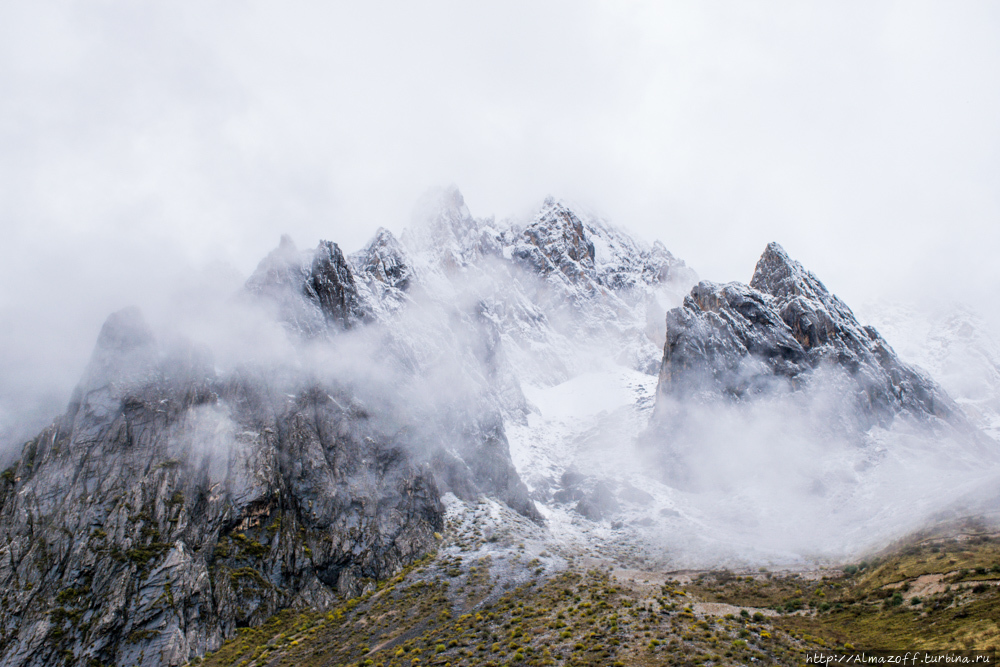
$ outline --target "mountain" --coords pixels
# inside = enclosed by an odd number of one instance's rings
[[[812,563],[857,550],[937,509],[956,476],[993,464],[996,447],[932,379],[901,361],[874,328],[860,326],[850,310],[776,244],[767,247],[749,285],[702,282],[658,241],[650,246],[594,215],[551,198],[528,220],[474,218],[456,188],[446,188],[427,196],[399,240],[385,228],[353,254],[328,241],[301,251],[285,236],[207,329],[222,332],[208,341],[187,340],[173,331],[153,331],[136,308],[113,313],[103,327],[86,371],[65,412],[24,447],[19,461],[0,477],[0,662],[5,665],[177,665],[215,650],[241,628],[258,626],[281,609],[335,609],[345,598],[366,595],[440,546],[450,565],[438,577],[496,557],[497,586],[557,572],[581,557],[634,566],[703,563]],[[804,529],[831,515],[830,535]],[[914,491],[897,485],[905,477],[919,484]]]
[[[700,282],[666,317],[665,339],[657,376],[648,376],[620,365],[596,366],[561,383],[523,382],[525,395],[538,409],[525,426],[509,425],[513,457],[555,534],[605,558],[630,559],[647,567],[815,567],[833,563],[907,532],[972,490],[995,482],[999,449],[929,375],[903,362],[877,330],[861,325],[847,306],[775,243],[765,249],[748,284]]]
[[[327,333],[332,329],[349,329],[372,316],[361,305],[354,276],[338,244],[324,241],[312,252],[300,253],[289,236],[283,236],[278,248],[270,253],[260,264],[245,286],[248,293],[266,302],[276,310],[278,318],[298,334],[309,338]]]
[[[684,266],[660,247],[647,251],[601,227],[603,245],[565,246],[568,233],[580,234],[584,224],[568,209],[551,201],[527,227],[497,230],[485,221],[472,220],[457,191],[446,191],[430,215],[416,224],[408,248],[383,229],[359,252],[346,256],[335,243],[323,241],[312,251],[299,251],[288,237],[258,265],[237,301],[282,324],[288,338],[282,354],[251,359],[221,371],[209,351],[153,333],[135,308],[112,314],[102,328],[92,358],[65,414],[25,446],[19,462],[3,474],[0,568],[4,617],[0,643],[4,664],[176,664],[215,648],[239,627],[258,624],[283,606],[325,606],[338,594],[355,595],[432,549],[443,520],[442,493],[473,501],[485,493],[536,521],[543,521],[510,459],[503,421],[528,410],[504,346],[529,354],[534,340],[589,335],[598,320],[588,313],[553,328],[548,319],[575,293],[577,309],[600,289],[614,306],[645,304],[640,286],[664,284]],[[532,302],[547,282],[562,290],[542,307]],[[468,286],[492,288],[477,298]],[[638,345],[651,347],[636,331]]]
[[[933,380],[903,363],[874,328],[860,325],[851,310],[777,244],[771,242],[761,256],[749,285],[700,282],[680,307],[667,315],[667,336],[657,392],[661,395],[707,391],[737,398],[787,387],[793,390],[809,383],[815,370],[823,366],[843,370],[856,402],[850,413],[861,432],[877,425],[888,425],[900,413],[967,427],[952,400]]]
[[[366,581],[385,578],[429,549],[442,525],[442,509],[432,473],[409,456],[397,437],[381,430],[369,412],[341,390],[320,384],[291,388],[253,369],[220,378],[195,349],[162,351],[135,309],[112,314],[102,329],[91,362],[66,413],[25,447],[20,462],[4,475],[1,561],[4,664],[61,664],[96,660],[108,664],[177,664],[213,648],[239,627],[261,622],[281,608],[295,604],[325,605],[339,592],[360,591]]]
[[[893,303],[880,302],[865,305],[862,311],[864,317],[893,340],[901,356],[938,380],[971,421],[995,439],[1000,439],[1000,344],[993,333],[994,329],[970,306],[953,304],[943,308],[924,308],[897,302]]]

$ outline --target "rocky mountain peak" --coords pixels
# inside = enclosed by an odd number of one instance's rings
[[[113,313],[106,320],[102,327],[87,367],[74,393],[71,406],[76,407],[89,391],[106,388],[113,394],[141,381],[149,375],[156,366],[158,355],[155,337],[139,308],[132,306]]]
[[[102,351],[122,353],[149,346],[154,343],[155,338],[140,309],[134,306],[130,306],[109,315],[102,327],[96,343],[96,350]]]
[[[463,250],[477,234],[477,224],[465,203],[463,196],[456,186],[451,186],[446,188],[431,190],[424,195],[415,207],[411,224],[403,234],[403,243],[412,250],[419,252],[429,252],[433,255],[444,253],[459,257]]]
[[[349,265],[338,244],[327,241],[321,241],[314,253],[310,270],[304,289],[306,297],[318,305],[326,321],[330,324],[345,329],[349,329],[367,317],[359,299],[357,287]]]
[[[290,236],[282,234],[278,247],[271,251],[258,265],[247,281],[245,287],[251,293],[258,296],[266,296],[273,293],[283,291],[297,284],[302,280],[305,273],[302,254],[295,245]]]
[[[563,253],[570,259],[592,269],[595,259],[595,248],[585,231],[584,226],[578,215],[562,203],[548,199],[545,206],[537,217],[535,222],[525,230],[524,236],[540,247],[552,260],[559,262],[556,253]]]
[[[753,288],[779,298],[790,298],[796,296],[803,296],[824,301],[831,295],[821,282],[798,262],[790,257],[781,245],[775,242],[769,242],[756,265],[753,276],[749,284]]]
[[[793,388],[807,386],[814,371],[822,366],[838,368],[856,388],[857,402],[848,417],[861,433],[875,424],[888,425],[901,411],[920,418],[942,418],[963,429],[967,427],[945,392],[930,379],[901,362],[877,331],[860,325],[851,311],[812,274],[794,260],[776,243],[769,244],[758,262],[750,285],[699,283],[680,307],[667,312],[667,334],[658,390],[662,396],[676,396],[698,391],[739,398],[767,392],[782,382]]]
[[[412,275],[412,269],[403,247],[391,232],[381,226],[365,248],[351,258],[358,273],[366,274],[385,285],[405,291],[409,286]]]
[[[545,277],[557,271],[574,283],[584,280],[595,272],[595,246],[586,233],[584,225],[579,216],[566,206],[549,198],[531,224],[524,229],[516,243],[512,253],[513,257],[539,274]]]
[[[652,245],[648,254],[649,258],[644,269],[644,273],[651,282],[664,283],[679,274],[693,281],[695,277],[694,272],[687,268],[684,262],[674,257],[658,239]]]
[[[333,242],[321,241],[312,253],[298,251],[289,237],[283,236],[278,248],[269,253],[246,282],[246,290],[252,295],[262,299],[276,309],[278,317],[288,327],[306,337],[314,337],[349,328],[369,317],[360,299],[352,270],[339,246]]]
[[[772,242],[766,248],[757,264],[750,286],[774,297],[782,317],[791,329],[797,340],[807,349],[827,344],[833,337],[845,332],[858,333],[860,338],[866,337],[851,310],[837,297],[829,292],[818,278],[789,256],[779,244]]]

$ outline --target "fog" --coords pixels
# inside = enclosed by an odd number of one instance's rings
[[[845,559],[916,528],[960,498],[994,483],[1000,459],[997,443],[970,433],[964,425],[903,414],[875,428],[859,406],[858,380],[833,363],[791,383],[772,376],[752,385],[762,389],[757,397],[734,401],[711,377],[692,380],[692,391],[670,394],[654,392],[664,330],[648,326],[678,304],[696,278],[679,265],[674,281],[612,291],[557,272],[544,276],[523,262],[505,260],[511,248],[492,256],[482,252],[478,239],[519,237],[521,225],[473,217],[456,190],[432,192],[403,236],[402,257],[410,272],[407,291],[376,294],[378,280],[358,269],[363,256],[354,258],[354,278],[365,310],[376,315],[342,329],[302,293],[318,250],[296,250],[289,240],[260,264],[247,289],[238,273],[219,267],[191,273],[146,307],[149,333],[134,308],[118,312],[112,319],[125,325],[119,334],[107,328],[80,381],[85,393],[110,384],[113,392],[88,398],[88,411],[117,410],[121,397],[151,381],[213,387],[220,403],[194,408],[182,422],[178,444],[196,458],[207,457],[213,481],[232,474],[225,462],[256,453],[252,429],[235,404],[259,401],[262,412],[308,411],[315,396],[326,395],[336,410],[365,417],[345,420],[435,466],[439,488],[466,496],[484,468],[498,474],[498,488],[505,489],[506,448],[491,441],[502,421],[515,465],[557,537],[570,524],[600,531],[602,518],[629,525],[632,541],[663,566],[818,565]],[[640,243],[633,246],[598,220],[583,218],[594,245],[620,243],[631,259],[650,249]],[[577,501],[608,503],[592,526]],[[478,477],[457,477],[448,456],[464,461]],[[763,362],[746,358],[746,373],[765,373]],[[135,338],[136,349],[120,349],[115,341]],[[610,253],[597,268],[612,270],[615,256]],[[564,396],[554,407],[545,392]],[[582,487],[566,476],[585,475]],[[630,386],[614,386],[622,372]]]
[[[307,248],[323,237],[356,251],[382,226],[400,234],[425,190],[455,182],[477,215],[525,218],[550,194],[579,204],[651,241],[657,239],[706,279],[746,281],[764,244],[777,239],[852,307],[880,299],[937,311],[964,301],[993,329],[1000,271],[993,255],[1000,242],[1000,90],[993,84],[1000,60],[1000,11],[993,2],[781,3],[753,8],[737,3],[510,2],[484,8],[456,2],[289,3],[65,3],[7,2],[0,9],[0,385],[0,444],[18,444],[64,409],[108,313],[138,304],[155,328],[206,345],[223,367],[285,349],[284,333],[231,304],[245,279],[285,232]],[[567,369],[541,368],[551,382]]]
[[[666,399],[658,408],[659,430],[645,435],[646,443],[634,452],[633,471],[659,478],[673,488],[672,501],[687,519],[646,537],[653,543],[663,544],[675,565],[820,565],[844,561],[902,537],[951,512],[969,513],[963,497],[993,488],[1000,473],[1000,451],[995,442],[970,436],[966,431],[910,415],[899,415],[889,424],[862,430],[857,423],[856,388],[853,380],[841,369],[820,367],[799,390],[769,393],[755,400],[737,402],[700,397]],[[619,451],[616,460],[629,460]]]

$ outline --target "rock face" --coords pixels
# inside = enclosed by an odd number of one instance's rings
[[[259,373],[216,378],[209,363],[188,349],[162,354],[134,310],[113,315],[102,330],[91,364],[67,413],[27,445],[18,464],[5,473],[0,488],[2,550],[0,554],[3,665],[92,664],[179,664],[216,647],[238,627],[260,623],[280,608],[296,604],[323,605],[337,593],[358,594],[368,581],[389,576],[432,546],[434,532],[441,529],[442,509],[431,471],[415,462],[400,441],[380,431],[367,411],[334,386],[305,386],[292,396]]]
[[[721,285],[704,281],[695,286],[681,307],[667,313],[667,333],[658,387],[660,397],[703,395],[741,399],[776,391],[800,388],[808,383],[820,367],[840,369],[850,378],[856,409],[850,412],[860,432],[876,425],[886,426],[901,412],[921,419],[935,419],[955,423],[963,421],[950,398],[930,379],[902,362],[874,328],[860,325],[849,308],[827,290],[819,280],[790,257],[777,243],[770,243],[761,256],[749,286],[737,283]]]
[[[356,269],[359,273],[367,275],[389,287],[403,291],[407,291],[412,275],[412,270],[405,257],[405,251],[390,231],[380,227],[366,249],[354,256]]]
[[[364,311],[375,314],[376,319],[386,319],[408,302],[408,292],[414,277],[414,273],[411,262],[404,248],[388,230],[380,227],[367,247],[349,257],[356,285],[362,301]]]
[[[693,279],[694,274],[658,242],[649,247],[644,247],[625,234],[597,220],[584,220],[565,204],[549,199],[535,218],[520,234],[515,236],[508,253],[516,262],[542,277],[568,283],[589,297],[600,291],[610,291],[620,298],[627,299],[630,292],[649,286],[666,283],[675,278],[682,282]]]
[[[362,251],[346,256],[334,242],[303,253],[287,238],[257,266],[238,301],[261,307],[284,328],[281,362],[247,358],[243,364],[217,370],[211,353],[187,344],[165,345],[134,308],[110,315],[67,411],[24,447],[19,461],[0,478],[0,665],[178,665],[213,649],[240,627],[258,624],[276,611],[292,605],[325,606],[335,595],[355,595],[429,551],[442,524],[441,494],[450,491],[469,501],[486,494],[539,523],[542,519],[511,459],[505,424],[526,422],[531,409],[520,388],[521,379],[557,378],[589,362],[576,351],[620,341],[622,363],[648,371],[662,341],[662,316],[680,286],[686,291],[694,275],[660,245],[645,246],[620,231],[551,200],[526,224],[474,219],[456,189],[439,195],[401,242],[382,229]],[[603,488],[583,486],[580,510],[596,519],[609,511]]]
[[[595,246],[585,233],[583,223],[571,210],[548,200],[544,209],[535,220],[525,229],[513,251],[513,257],[544,277],[558,271],[572,283],[577,283],[595,275]]]
[[[247,289],[250,294],[269,301],[277,312],[278,316],[292,331],[309,338],[327,335],[338,330],[347,330],[369,319],[372,315],[363,308],[353,274],[339,246],[333,242],[322,241],[312,253],[300,253],[289,237],[283,235],[279,247],[265,258],[247,282]]]

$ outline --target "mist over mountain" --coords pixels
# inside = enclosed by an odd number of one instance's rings
[[[930,307],[902,302],[883,302],[864,305],[861,310],[865,318],[892,340],[901,357],[938,380],[959,405],[969,419],[996,439],[1000,436],[1000,346],[991,334],[994,329],[983,316],[965,305],[953,304],[946,307]]]
[[[448,517],[487,501],[506,522],[552,546],[539,567],[559,570],[571,553],[667,567],[789,565],[806,567],[835,562],[909,531],[969,491],[996,479],[1000,456],[993,423],[995,392],[948,376],[953,397],[931,374],[906,363],[874,327],[861,325],[850,309],[776,243],[767,245],[748,284],[703,282],[659,240],[649,245],[608,222],[551,198],[528,220],[474,218],[457,188],[427,194],[412,224],[398,239],[384,228],[355,253],[327,240],[303,250],[285,236],[240,288],[167,322],[151,324],[137,307],[111,313],[65,411],[26,444],[0,481],[1,656],[9,665],[104,664],[176,665],[216,649],[239,628],[257,625],[285,607],[326,608],[339,597],[362,594],[434,549]]]

